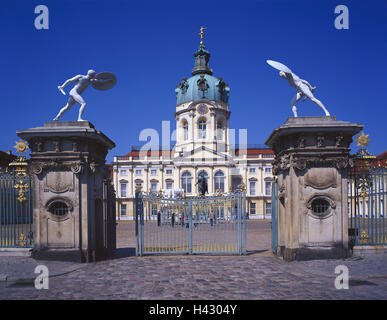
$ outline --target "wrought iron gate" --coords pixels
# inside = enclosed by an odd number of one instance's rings
[[[185,253],[194,254],[207,253],[242,254],[246,253],[246,218],[245,191],[222,196],[183,198],[165,198],[159,195],[136,192],[136,255],[155,254],[181,254]]]
[[[16,171],[10,168],[7,172],[0,173],[0,247],[32,247],[33,243],[33,232],[32,225],[33,221],[31,177],[28,175],[18,175]]]
[[[357,158],[354,163],[354,168],[351,169],[348,176],[349,220],[349,235],[354,245],[387,245],[387,169],[383,167],[376,167],[372,158],[367,156],[362,158]]]

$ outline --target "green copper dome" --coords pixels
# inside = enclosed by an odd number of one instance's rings
[[[195,65],[192,71],[192,75],[189,79],[183,78],[181,83],[177,84],[175,91],[177,100],[177,105],[194,100],[201,100],[205,99],[228,103],[229,93],[230,90],[227,83],[224,82],[221,77],[217,78],[212,75],[212,69],[210,69],[209,64],[210,53],[205,48],[204,44],[201,42],[197,51],[194,53]]]

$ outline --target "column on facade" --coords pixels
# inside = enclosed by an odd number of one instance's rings
[[[128,171],[129,171],[129,181],[128,194],[132,196],[133,197],[135,196],[134,183],[133,174],[133,170],[134,170],[132,166]]]
[[[144,169],[145,173],[144,189],[145,192],[148,192],[149,190],[149,185],[148,181],[149,177],[149,173],[148,175],[149,169],[147,168]]]
[[[264,176],[263,172],[264,170],[262,164],[259,167],[259,173],[260,171],[259,178],[259,184],[258,182],[259,187],[260,191],[259,189],[259,193],[262,197],[264,194]]]
[[[248,189],[247,190],[248,186],[248,169],[247,164],[243,167],[244,171],[244,179],[242,180],[245,180],[241,182],[244,183],[244,184],[246,188],[247,191]],[[246,161],[247,163],[247,160]]]
[[[197,165],[195,165],[194,168],[194,176],[192,180],[192,189],[193,193],[198,193],[198,186],[196,185],[197,181]]]
[[[194,137],[194,113],[191,112],[189,115],[191,120],[190,123],[191,121],[191,135],[190,140],[192,141],[193,144],[194,142],[195,138]],[[194,148],[194,143],[192,146],[192,148]]]
[[[228,153],[229,149],[227,148],[229,137],[228,138],[229,132],[229,121],[227,116],[225,123],[225,128],[224,132],[225,136],[225,151],[227,151]]]
[[[212,139],[210,140],[216,140],[216,113],[214,112],[212,112],[210,113],[212,125]]]
[[[176,122],[176,141],[183,141],[183,139],[181,135],[183,130],[181,129],[180,118],[178,117],[175,118]]]
[[[165,189],[164,174],[164,167],[163,165],[160,169],[161,175],[161,190]]]
[[[177,189],[179,189],[180,191],[181,187],[181,177],[180,179],[181,175],[181,170],[180,166],[178,166],[178,170],[177,181]]]
[[[215,190],[214,181],[214,168],[215,167],[211,166],[210,171],[209,186],[208,191],[211,195],[212,194],[217,190]]]
[[[232,187],[231,180],[231,169],[229,165],[227,168],[227,178],[226,176],[227,184],[227,189],[224,191],[229,192],[230,190],[231,185]]]

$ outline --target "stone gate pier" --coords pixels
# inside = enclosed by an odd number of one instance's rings
[[[362,129],[364,125],[336,120],[332,115],[323,117],[290,117],[282,126],[275,128],[266,142],[275,152],[275,160],[273,164],[273,174],[277,177],[278,189],[278,225],[273,224],[273,228],[278,228],[278,236],[276,250],[276,254],[287,260],[303,260],[347,257],[349,253],[348,240],[348,202],[347,169],[353,164],[349,154],[352,137]]]
[[[115,143],[87,121],[82,122],[45,122],[43,127],[38,127],[25,130],[17,131],[17,135],[28,142],[31,150],[29,171],[33,176],[33,206],[34,228],[33,234],[34,246],[34,254],[37,258],[52,255],[59,258],[68,257],[84,262],[94,261],[111,257],[114,253],[116,244],[115,233],[115,196],[110,180],[110,174],[105,162],[108,150],[115,147]]]

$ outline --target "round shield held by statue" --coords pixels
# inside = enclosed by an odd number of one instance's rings
[[[288,67],[281,63],[276,61],[270,60],[265,61],[271,66],[276,69],[280,71],[282,71],[286,73],[292,73],[292,72]]]
[[[92,84],[93,88],[97,89],[98,90],[106,90],[110,89],[114,87],[117,81],[117,80],[116,76],[112,73],[108,72],[100,72],[102,73],[98,73],[96,76],[97,81],[93,82]]]

